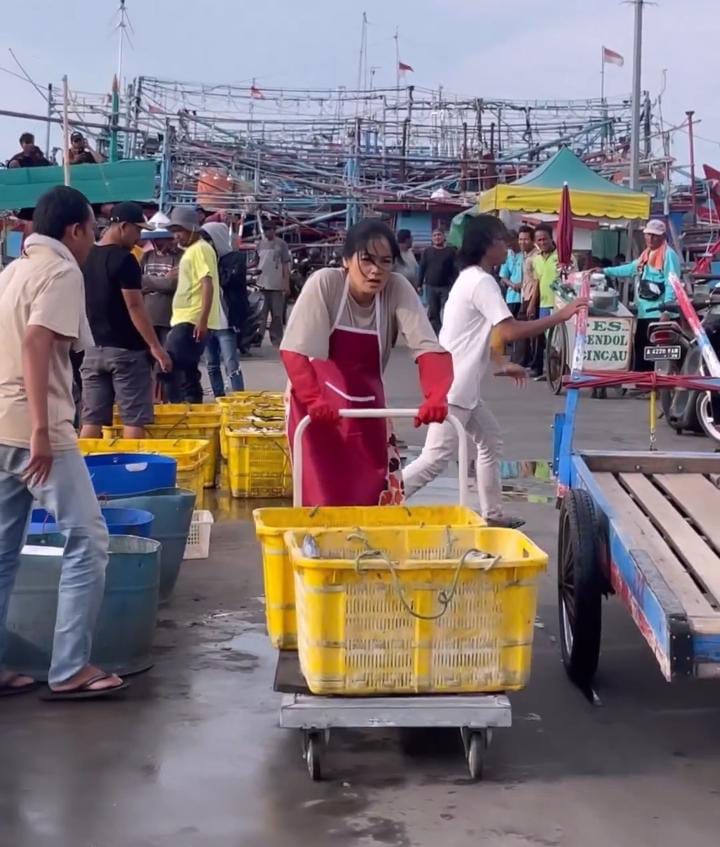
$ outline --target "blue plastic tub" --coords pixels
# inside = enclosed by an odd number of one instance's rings
[[[174,458],[153,454],[117,453],[86,455],[85,461],[89,471],[95,491],[99,498],[122,495],[132,495],[175,486],[177,473],[177,463]]]
[[[152,665],[151,651],[157,616],[160,569],[160,544],[154,540],[130,536],[115,535],[110,538],[110,553],[103,600],[93,640],[91,661],[108,672],[127,674],[145,670]],[[28,544],[23,551],[14,587],[10,597],[7,622],[8,643],[3,665],[41,679],[46,678],[51,657],[64,538],[61,534],[28,537]]]
[[[143,509],[109,507],[100,509],[104,518],[110,535],[130,535],[147,538],[151,537],[152,526],[154,517],[152,513]],[[45,509],[33,509],[31,517],[31,521],[28,531],[29,535],[41,535],[56,534],[61,531],[53,517]]]

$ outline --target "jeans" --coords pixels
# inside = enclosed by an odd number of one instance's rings
[[[269,331],[271,342],[274,347],[279,347],[283,336],[285,320],[286,296],[285,291],[271,290],[263,289],[264,300],[261,321],[261,330],[264,338],[267,325],[268,315],[272,317]]]
[[[503,515],[500,463],[503,447],[499,424],[481,399],[471,411],[450,404],[449,412],[459,420],[477,448],[476,465],[477,486],[482,516],[496,520]],[[406,497],[410,497],[441,474],[447,465],[457,454],[457,434],[451,423],[447,421],[442,424],[430,424],[425,444],[420,456],[405,468],[403,474]]]
[[[193,403],[198,404],[203,402],[203,393],[199,365],[205,345],[196,341],[193,336],[195,326],[190,323],[181,323],[171,327],[166,340],[166,349],[173,362],[173,370],[168,374],[163,374],[162,377],[167,386],[167,398],[170,403]]]
[[[425,289],[427,298],[428,314],[429,320],[436,334],[439,334],[441,327],[442,312],[448,298],[450,289],[433,286],[426,286]]]
[[[546,333],[542,333],[535,339],[533,359],[531,363],[531,369],[534,373],[541,374],[545,372]],[[538,318],[548,317],[553,311],[551,307],[539,307],[538,312]]]
[[[51,685],[63,682],[76,674],[89,663],[94,631],[103,596],[109,544],[108,532],[83,457],[74,449],[55,453],[49,479],[41,486],[27,486],[21,476],[28,463],[30,454],[28,449],[0,445],[0,663],[6,646],[6,621],[10,595],[12,591],[34,499],[54,516],[66,540],[63,556],[52,657],[48,680]]]
[[[211,330],[206,341],[206,361],[209,380],[215,397],[225,396],[225,389],[221,366],[221,357],[224,363],[230,382],[232,392],[244,391],[244,379],[239,367],[238,351],[235,332],[231,329]]]

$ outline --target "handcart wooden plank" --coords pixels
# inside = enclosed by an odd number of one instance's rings
[[[644,550],[654,562],[673,591],[689,618],[716,618],[717,631],[720,632],[720,618],[690,575],[660,535],[647,517],[611,473],[598,473],[593,476],[607,502],[613,510],[612,518],[629,549],[637,549]]]
[[[682,453],[639,451],[634,452],[620,451],[603,451],[583,450],[581,454],[591,472],[607,472],[611,473],[630,472],[649,474],[685,474],[692,473],[703,474],[720,473],[720,454],[698,453]]]
[[[717,607],[720,596],[720,558],[687,521],[681,512],[642,474],[621,474],[620,479],[629,489],[646,512],[650,520],[676,554],[679,560],[687,566],[701,583],[712,598],[711,604]]]
[[[654,478],[663,490],[689,515],[700,530],[715,547],[720,550],[720,490],[705,477],[699,474],[658,474]]]

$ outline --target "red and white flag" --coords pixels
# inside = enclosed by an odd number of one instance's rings
[[[250,90],[250,94],[251,98],[258,99],[266,99],[264,94],[256,85],[251,85]]]
[[[602,51],[602,57],[603,63],[616,65],[620,67],[624,66],[624,59],[622,55],[603,46]]]
[[[398,72],[414,72],[414,68],[408,64],[407,64],[399,60],[398,65]]]

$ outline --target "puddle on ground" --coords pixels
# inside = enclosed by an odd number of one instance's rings
[[[525,461],[502,461],[501,466],[502,488],[504,497],[511,501],[521,501],[539,504],[553,503],[556,497],[554,489],[555,483],[550,462],[542,460],[529,460]]]
[[[553,476],[551,463],[544,460],[524,460],[520,461],[504,460],[501,465],[502,488],[505,499],[514,502],[527,502],[537,504],[549,504],[555,501],[555,480]],[[236,499],[231,496],[228,489],[205,489],[202,507],[211,511],[216,522],[228,522],[233,521],[252,522],[254,509],[270,507],[291,507],[291,501],[286,499],[266,499],[258,500]],[[406,458],[413,458],[419,454],[419,448],[409,448],[406,452]],[[442,479],[441,484],[450,480]],[[470,488],[474,488],[474,480]]]

